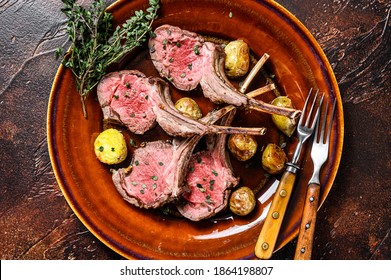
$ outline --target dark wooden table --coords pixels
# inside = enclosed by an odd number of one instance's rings
[[[324,50],[334,70],[341,92],[344,105],[345,123],[345,140],[341,164],[334,186],[319,213],[313,255],[314,259],[391,259],[391,110],[391,5],[390,1],[374,0],[335,1],[325,0],[302,1],[298,0],[277,0],[300,19],[316,38]],[[59,63],[55,58],[55,49],[66,41],[64,30],[65,19],[60,10],[62,3],[57,0],[33,1],[14,0],[10,1],[0,1],[0,219],[0,259],[123,259],[99,241],[85,228],[69,207],[56,182],[50,163],[46,139],[46,117],[49,94]],[[275,259],[293,259],[295,240],[273,255]]]

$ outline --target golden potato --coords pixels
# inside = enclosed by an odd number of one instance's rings
[[[258,145],[256,140],[254,136],[250,135],[240,134],[231,134],[228,140],[228,148],[235,158],[241,161],[245,161],[253,157],[255,154],[257,150]]]
[[[105,130],[98,135],[94,142],[94,150],[97,157],[101,162],[108,164],[117,164],[125,160],[127,156],[127,148],[125,138],[121,132],[116,129],[111,128],[106,130]]]
[[[232,192],[229,202],[230,209],[234,214],[242,216],[248,215],[255,207],[256,203],[254,192],[248,187],[244,186],[239,188]]]
[[[262,157],[262,167],[270,174],[276,174],[281,173],[288,159],[283,149],[279,146],[275,144],[271,143],[269,143],[263,152]]]
[[[194,119],[198,119],[202,117],[202,113],[196,101],[191,98],[186,97],[182,97],[184,98],[180,98],[175,104],[175,107],[183,114],[189,117]]]
[[[273,114],[272,116],[272,120],[276,127],[287,136],[290,137],[293,133],[296,127],[296,123],[291,119],[287,117],[279,115]],[[285,96],[279,96],[273,100],[271,104],[276,106],[288,108],[294,108],[294,106],[290,98],[289,98]]]
[[[240,39],[233,41],[226,45],[224,49],[226,55],[225,64],[225,72],[228,77],[235,78],[243,76],[248,72],[250,63],[250,52],[247,43]]]

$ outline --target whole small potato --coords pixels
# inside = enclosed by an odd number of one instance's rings
[[[248,187],[244,186],[239,188],[232,192],[229,203],[230,209],[234,214],[242,216],[248,215],[255,207],[256,203],[254,192]]]
[[[269,143],[263,152],[262,157],[262,166],[266,172],[267,171],[270,174],[276,174],[281,173],[288,159],[283,149],[279,146],[275,144],[271,143]]]
[[[290,137],[293,133],[296,127],[296,123],[291,119],[287,117],[279,115],[273,114],[272,116],[272,120],[278,129],[282,132],[287,136]],[[279,96],[273,100],[271,104],[276,106],[288,108],[295,108],[290,98],[289,98],[285,96]]]
[[[180,98],[175,104],[175,107],[183,114],[194,119],[198,119],[202,117],[202,113],[196,101],[191,98],[187,97],[182,97],[184,98]]]
[[[97,158],[102,162],[108,164],[117,164],[125,160],[127,156],[127,148],[125,138],[121,132],[116,129],[111,128],[106,130],[105,130],[98,135],[94,142],[94,151]]]
[[[231,134],[228,140],[228,148],[235,158],[241,161],[245,161],[248,160],[254,156],[257,150],[258,145],[256,140],[254,136],[250,135],[240,134]]]
[[[225,46],[224,50],[226,55],[225,64],[225,72],[228,77],[235,78],[243,76],[248,72],[250,63],[250,52],[247,43],[240,39],[232,41]]]

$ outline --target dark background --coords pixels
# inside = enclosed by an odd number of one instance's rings
[[[339,84],[343,102],[345,121],[345,139],[341,164],[334,186],[319,213],[313,255],[313,259],[391,259],[391,174],[390,145],[391,37],[390,1],[380,0],[333,1],[329,0],[294,1],[278,0],[280,4],[294,14],[311,32],[322,47],[332,66]],[[84,227],[69,207],[56,182],[49,159],[46,138],[46,113],[51,86],[59,64],[54,55],[55,49],[66,42],[65,29],[65,18],[61,12],[62,2],[58,0],[10,0],[0,2],[0,217],[0,259],[123,259],[99,241]],[[296,239],[274,255],[273,259],[293,259]]]

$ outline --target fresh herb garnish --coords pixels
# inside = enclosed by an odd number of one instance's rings
[[[193,49],[194,53],[197,55],[201,54],[200,53],[198,45],[195,45]]]
[[[129,143],[132,147],[136,147],[137,146],[135,140],[131,138],[129,141]]]
[[[205,189],[201,184],[197,183],[196,185],[199,190],[204,193],[205,192],[207,191]]]
[[[210,205],[215,203],[212,201],[214,200],[212,200],[210,195],[207,195],[206,198],[205,202]]]
[[[61,11],[67,16],[67,34],[71,44],[70,51],[65,54],[62,63],[65,67],[69,67],[75,76],[77,89],[80,95],[84,117],[87,118],[86,101],[88,95],[106,73],[106,68],[111,64],[116,62],[126,54],[146,41],[147,35],[151,33],[152,22],[157,18],[157,12],[159,8],[159,0],[149,0],[150,7],[145,11],[139,10],[123,24],[114,28],[112,14],[106,11],[106,4],[104,0],[95,0],[92,4],[90,8],[85,8],[75,3],[77,0],[61,0],[66,5]],[[56,49],[56,57],[58,58],[64,54],[62,48]]]

